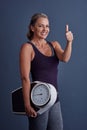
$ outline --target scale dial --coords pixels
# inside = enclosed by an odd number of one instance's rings
[[[46,105],[49,101],[50,99],[50,95],[51,97],[50,92],[50,87],[47,85],[43,83],[39,84],[36,84],[33,88],[31,92],[31,100],[33,104],[39,107]]]

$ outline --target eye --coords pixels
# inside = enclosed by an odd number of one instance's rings
[[[50,26],[48,25],[45,26],[48,28],[50,28]]]
[[[39,24],[38,27],[43,27],[43,25],[41,24]]]
[[[49,29],[50,28],[49,25],[47,25],[39,24],[38,27],[41,28],[48,28]]]

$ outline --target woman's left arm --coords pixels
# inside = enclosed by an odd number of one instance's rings
[[[66,39],[67,41],[65,49],[63,50],[58,42],[54,41],[56,42],[52,42],[53,47],[56,53],[56,54],[60,61],[67,62],[68,62],[71,56],[72,48],[73,35],[71,31],[69,31],[69,27],[70,26],[66,25]]]

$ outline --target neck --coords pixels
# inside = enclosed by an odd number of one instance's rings
[[[42,39],[32,39],[31,42],[37,46],[42,45],[43,46],[46,42],[46,40]]]

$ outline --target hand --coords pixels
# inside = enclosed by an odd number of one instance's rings
[[[66,38],[68,42],[72,42],[73,40],[73,34],[70,30],[69,32],[69,27],[70,26],[66,25]]]
[[[37,115],[37,112],[33,109],[35,108],[30,107],[32,106],[30,105],[26,107],[25,108],[25,109],[27,116],[34,117],[38,116]]]

